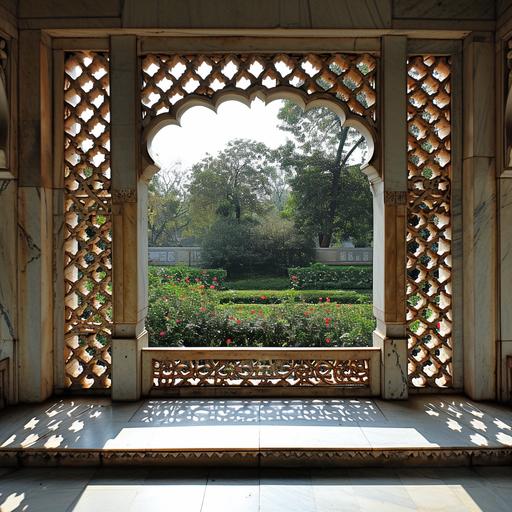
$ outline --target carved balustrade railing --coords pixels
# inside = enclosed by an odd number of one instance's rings
[[[185,396],[222,394],[299,396],[304,395],[345,395],[376,396],[380,395],[380,348],[218,348],[195,348],[143,348],[142,360],[143,370],[143,394],[152,396],[181,395]]]

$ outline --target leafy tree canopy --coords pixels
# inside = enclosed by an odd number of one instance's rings
[[[298,226],[315,234],[321,247],[328,247],[336,241],[352,238],[359,244],[368,244],[371,240],[372,212],[371,192],[366,178],[359,170],[359,164],[363,158],[367,149],[365,140],[358,131],[350,127],[342,126],[339,117],[328,108],[316,108],[305,112],[297,105],[290,101],[286,101],[278,116],[281,121],[280,129],[291,133],[292,139],[278,151],[281,164],[287,171],[291,188],[291,197],[284,208],[286,216],[293,218]]]

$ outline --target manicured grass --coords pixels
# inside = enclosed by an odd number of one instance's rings
[[[224,283],[224,288],[231,290],[287,290],[291,288],[290,280],[287,276],[277,277],[262,276],[260,277],[240,278],[240,279],[229,280]]]
[[[231,303],[234,304],[279,304],[287,302],[301,302],[315,304],[324,302],[328,303],[355,304],[370,304],[372,301],[371,291],[333,290],[328,291],[324,290],[225,290],[227,291],[217,291],[216,296],[221,304]]]

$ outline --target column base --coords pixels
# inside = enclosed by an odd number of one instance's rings
[[[143,348],[148,346],[148,334],[145,329],[137,338],[112,338],[112,400],[119,401],[135,401],[141,399],[141,374],[142,370],[141,359],[141,352]]]
[[[407,351],[407,340],[403,338],[394,339],[383,337],[378,331],[374,331],[373,336],[373,346],[381,348],[381,396],[383,399],[398,400],[403,400],[408,398],[408,383],[407,366],[408,362]]]

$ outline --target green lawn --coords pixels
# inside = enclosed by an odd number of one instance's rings
[[[260,277],[251,277],[235,279],[226,281],[224,285],[226,289],[235,290],[286,290],[291,288],[289,276],[276,277],[262,276]]]

